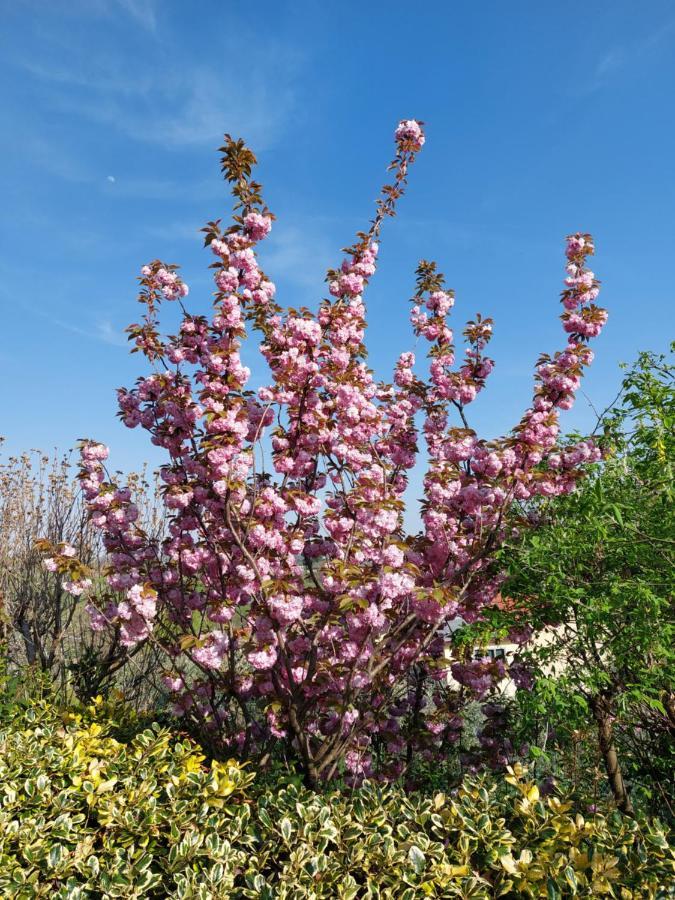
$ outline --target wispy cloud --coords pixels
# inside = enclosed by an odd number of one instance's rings
[[[152,32],[156,30],[158,21],[157,16],[157,5],[155,0],[111,0],[108,6],[121,8],[125,12],[144,28]]]
[[[128,346],[127,338],[123,330],[113,325],[113,323],[106,319],[97,322],[94,329],[92,336],[97,338],[103,342],[115,346]]]
[[[54,316],[39,309],[33,309],[34,313],[54,326],[89,340],[113,346],[126,347],[128,344],[123,329],[114,326],[112,322],[106,319],[101,319],[94,322],[89,326],[76,324],[70,321]]]
[[[235,132],[260,149],[268,147],[281,133],[294,104],[295,93],[283,77],[275,84],[258,75],[252,75],[247,84],[225,79],[221,73],[207,67],[197,67],[176,77],[172,75],[160,77],[154,83],[140,86],[132,96],[125,85],[96,88],[93,84],[85,94],[59,94],[56,100],[62,111],[77,114],[100,124],[113,127],[135,140],[177,147],[212,144],[220,139],[225,130]]]
[[[611,50],[602,57],[597,64],[595,70],[595,78],[601,79],[621,67],[625,61],[625,53],[619,47]]]
[[[666,40],[675,33],[675,17],[654,29],[642,38],[624,46],[615,46],[604,53],[597,61],[591,78],[581,93],[592,93],[606,86],[617,73],[629,66],[634,66],[640,63],[648,54],[652,53]]]
[[[264,65],[250,66],[244,43],[224,39],[220,51],[228,65],[183,63],[180,42],[173,40],[151,41],[142,54],[121,54],[114,44],[102,47],[92,54],[87,46],[73,47],[62,33],[53,35],[43,36],[47,46],[42,53],[28,57],[8,56],[8,61],[41,84],[40,90],[51,108],[112,128],[135,140],[177,147],[189,147],[218,141],[225,130],[240,134],[259,149],[266,149],[281,134],[296,104],[296,87],[303,59],[295,50],[269,39],[256,49],[257,58],[264,60]],[[138,0],[117,0],[126,7],[135,7]],[[68,51],[68,64],[62,62],[65,47]]]
[[[70,19],[75,18],[81,21],[89,19],[105,19],[114,20],[120,18],[126,18],[150,33],[154,33],[158,26],[158,0],[52,0],[49,4],[49,12]],[[45,12],[44,0],[22,0],[22,6],[33,10],[35,16],[44,16]]]
[[[100,318],[93,321],[78,324],[60,316],[56,316],[47,310],[14,296],[12,302],[15,308],[20,308],[31,317],[35,317],[47,323],[53,328],[57,328],[79,336],[87,340],[113,346],[126,347],[128,343],[123,328],[115,326],[108,318]],[[2,291],[6,298],[10,299],[6,291]]]
[[[72,183],[85,184],[94,181],[95,177],[88,166],[81,161],[58,142],[31,134],[24,134],[21,138],[21,152],[24,157],[30,159],[35,167],[55,177]]]
[[[71,145],[62,138],[37,136],[24,127],[20,135],[21,155],[38,170],[60,180],[79,185],[88,185],[93,190],[98,190],[123,198],[154,200],[171,200],[188,199],[192,201],[211,198],[216,192],[216,182],[211,178],[194,180],[189,177],[181,180],[129,174],[128,169],[130,161],[127,157],[121,159],[114,175],[103,168],[96,169],[91,162],[82,160],[78,154],[76,140]]]
[[[0,305],[20,312],[28,318],[40,320],[50,326],[48,332],[58,328],[80,336],[90,341],[116,346],[128,346],[124,326],[115,324],[110,314],[117,304],[108,298],[92,297],[92,291],[74,276],[70,278],[68,284],[55,280],[48,294],[18,290],[15,286],[25,281],[25,272],[19,264],[14,264],[6,258],[0,258]],[[88,292],[91,308],[86,311],[76,312],[76,307],[72,302],[72,295],[84,291]]]
[[[641,43],[642,52],[645,52],[657,46],[667,38],[675,33],[675,18],[669,20],[659,27],[653,30]]]

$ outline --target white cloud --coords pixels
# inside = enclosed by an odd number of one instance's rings
[[[103,176],[93,165],[78,158],[76,140],[71,146],[62,139],[35,137],[26,125],[22,125],[20,143],[22,156],[30,161],[36,169],[62,180],[75,184],[89,185],[98,190],[114,190],[116,197],[153,200],[209,199],[217,195],[218,180],[214,177],[196,180],[189,178],[178,180],[131,175],[126,173],[126,159],[120,160],[120,172],[116,175]]]
[[[84,117],[119,130],[135,140],[177,147],[216,144],[226,130],[241,136],[251,145],[259,149],[267,148],[282,133],[294,104],[294,91],[281,75],[276,85],[257,75],[239,81],[208,68],[196,67],[177,76],[168,73],[158,78],[155,83],[139,90],[133,98],[125,85],[91,92],[89,96],[64,95],[59,98],[61,109],[74,112]]]
[[[157,5],[155,0],[112,0],[107,5],[110,7],[119,7],[143,27],[149,31],[154,32],[157,27]]]
[[[128,346],[128,342],[125,334],[123,330],[116,327],[108,320],[102,320],[97,322],[92,336],[97,338],[107,344],[115,346]]]
[[[673,18],[664,23],[663,25],[653,30],[641,43],[641,50],[644,52],[652,49],[660,43],[669,35],[675,32],[675,18]]]
[[[226,131],[240,135],[259,150],[270,146],[283,132],[296,104],[296,84],[302,58],[294,51],[271,40],[256,48],[256,59],[265,61],[263,65],[250,66],[245,41],[236,43],[226,40],[218,50],[226,64],[197,63],[181,54],[180,46],[152,41],[142,57],[130,52],[102,47],[93,55],[87,47],[74,47],[60,34],[49,37],[50,50],[30,57],[8,60],[42,83],[41,88],[53,109],[76,115],[124,133],[135,140],[179,147],[215,143]],[[64,49],[68,49],[67,64],[62,63]]]
[[[602,77],[621,67],[624,62],[624,52],[620,49],[613,49],[604,55],[597,63],[595,73],[597,77]]]
[[[114,346],[127,347],[128,343],[122,329],[118,329],[108,320],[100,320],[93,323],[89,327],[78,325],[66,320],[51,315],[41,310],[34,310],[38,315],[49,323],[86,339]]]
[[[26,314],[32,317],[36,317],[56,327],[77,335],[89,341],[94,341],[114,346],[127,347],[128,343],[123,329],[116,327],[109,319],[100,319],[89,323],[85,322],[78,324],[53,314],[49,311],[34,304],[15,299],[13,304],[22,308]],[[3,295],[8,296],[7,292],[3,290]]]
[[[93,177],[88,167],[76,158],[64,147],[59,143],[29,134],[23,134],[21,138],[21,152],[23,156],[29,159],[36,167],[49,174],[66,181],[74,183],[85,184],[92,181]]]
[[[125,18],[131,20],[148,32],[153,33],[157,30],[158,22],[158,5],[157,0],[50,0],[49,7],[49,12],[63,18],[75,18],[79,20],[103,18],[108,19]],[[45,16],[45,5],[44,0],[22,0],[22,5],[32,10],[35,16]]]
[[[635,66],[644,60],[647,54],[653,54],[664,40],[675,31],[675,19],[671,19],[649,32],[644,38],[632,42],[625,46],[615,47],[604,53],[597,62],[590,81],[580,93],[592,93],[606,86],[614,75],[628,66]]]

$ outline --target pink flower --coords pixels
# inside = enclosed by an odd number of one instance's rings
[[[265,670],[273,667],[277,659],[277,652],[274,646],[267,646],[256,651],[248,652],[247,658],[252,667],[257,670]]]
[[[92,604],[87,604],[85,610],[89,616],[91,628],[96,632],[101,632],[109,624],[105,616],[96,608]]]
[[[138,585],[133,585],[127,592],[127,598],[138,614],[147,620],[151,620],[155,617],[156,611],[157,593],[153,589],[146,586]]]
[[[397,546],[392,544],[387,547],[383,554],[383,562],[387,565],[393,568],[400,568],[403,564],[405,557],[404,552]]]
[[[186,686],[182,676],[175,676],[167,675],[162,678],[163,683],[168,690],[175,693],[180,691]]]
[[[259,241],[265,238],[271,230],[272,224],[270,217],[262,215],[253,211],[247,215],[244,220],[244,227],[247,234],[255,241]]]
[[[62,586],[65,591],[73,596],[78,597],[80,596],[92,586],[92,580],[85,578],[75,581],[65,580],[62,582]]]
[[[210,247],[214,254],[223,257],[227,257],[229,254],[229,247],[227,243],[223,241],[218,239],[211,240]]]
[[[234,291],[239,287],[239,278],[237,270],[231,266],[226,269],[219,270],[215,278],[218,288],[222,291],[226,293]]]
[[[385,572],[380,579],[380,590],[383,597],[387,599],[394,599],[409,593],[414,589],[415,585],[413,578],[409,575],[397,572]]]
[[[104,445],[100,443],[90,442],[85,442],[80,451],[82,459],[88,463],[102,462],[109,457],[109,449]]]
[[[223,632],[215,631],[210,633],[201,647],[195,648],[192,652],[192,656],[195,661],[205,668],[212,670],[216,670],[220,668],[224,657],[229,647],[229,638]]]
[[[161,267],[155,272],[154,279],[158,289],[164,296],[167,300],[175,300],[181,297],[185,297],[189,292],[188,286],[181,280],[177,273]]]
[[[415,120],[402,120],[397,127],[395,133],[396,142],[401,146],[406,148],[410,147],[415,150],[421,149],[425,142],[425,137],[420,124]]]
[[[304,604],[304,600],[302,596],[298,595],[279,595],[281,596],[271,598],[269,602],[271,613],[275,619],[283,625],[287,625],[298,620],[302,615]]]

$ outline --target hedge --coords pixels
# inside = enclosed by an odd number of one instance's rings
[[[126,741],[115,739],[115,725],[96,704],[82,712],[61,714],[44,702],[33,702],[19,712],[0,717],[0,896],[15,898],[344,898],[403,898],[584,897],[649,898],[668,897],[675,878],[675,855],[659,822],[623,818],[611,810],[584,812],[560,795],[543,796],[518,766],[504,777],[471,778],[451,794],[408,794],[400,787],[369,784],[352,792],[315,793],[296,784],[257,779],[247,766],[234,762],[207,762],[195,744],[155,724]]]

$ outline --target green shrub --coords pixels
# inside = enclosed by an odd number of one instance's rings
[[[367,786],[350,796],[333,794],[322,796],[291,786],[276,795],[272,792],[258,799],[257,820],[263,827],[261,844],[248,866],[259,869],[257,879],[248,876],[246,897],[431,897],[549,897],[579,896],[662,897],[674,878],[673,854],[659,825],[597,814],[585,818],[558,797],[543,798],[521,769],[510,772],[504,784],[484,779],[467,780],[454,796],[406,794],[399,789]]]
[[[406,794],[401,788],[369,785],[352,792],[315,793],[295,784],[256,783],[246,768],[232,761],[207,763],[194,744],[155,726],[122,743],[113,737],[113,726],[99,704],[63,715],[41,702],[13,715],[4,715],[0,730],[0,896],[18,898],[174,897],[179,898],[451,898],[608,896],[617,898],[666,897],[674,878],[673,853],[658,822],[621,818],[615,813],[582,815],[560,796],[542,797],[523,769],[515,769],[504,779],[469,779],[453,795]]]
[[[65,714],[61,722],[44,705],[27,709],[23,722],[11,721],[0,734],[0,896],[7,897],[207,897],[228,896],[238,869],[244,866],[253,841],[249,833],[250,803],[244,795],[253,778],[237,763],[211,763],[208,767],[194,744],[173,738],[166,729],[150,728],[124,744],[109,736],[110,723],[80,714]]]

